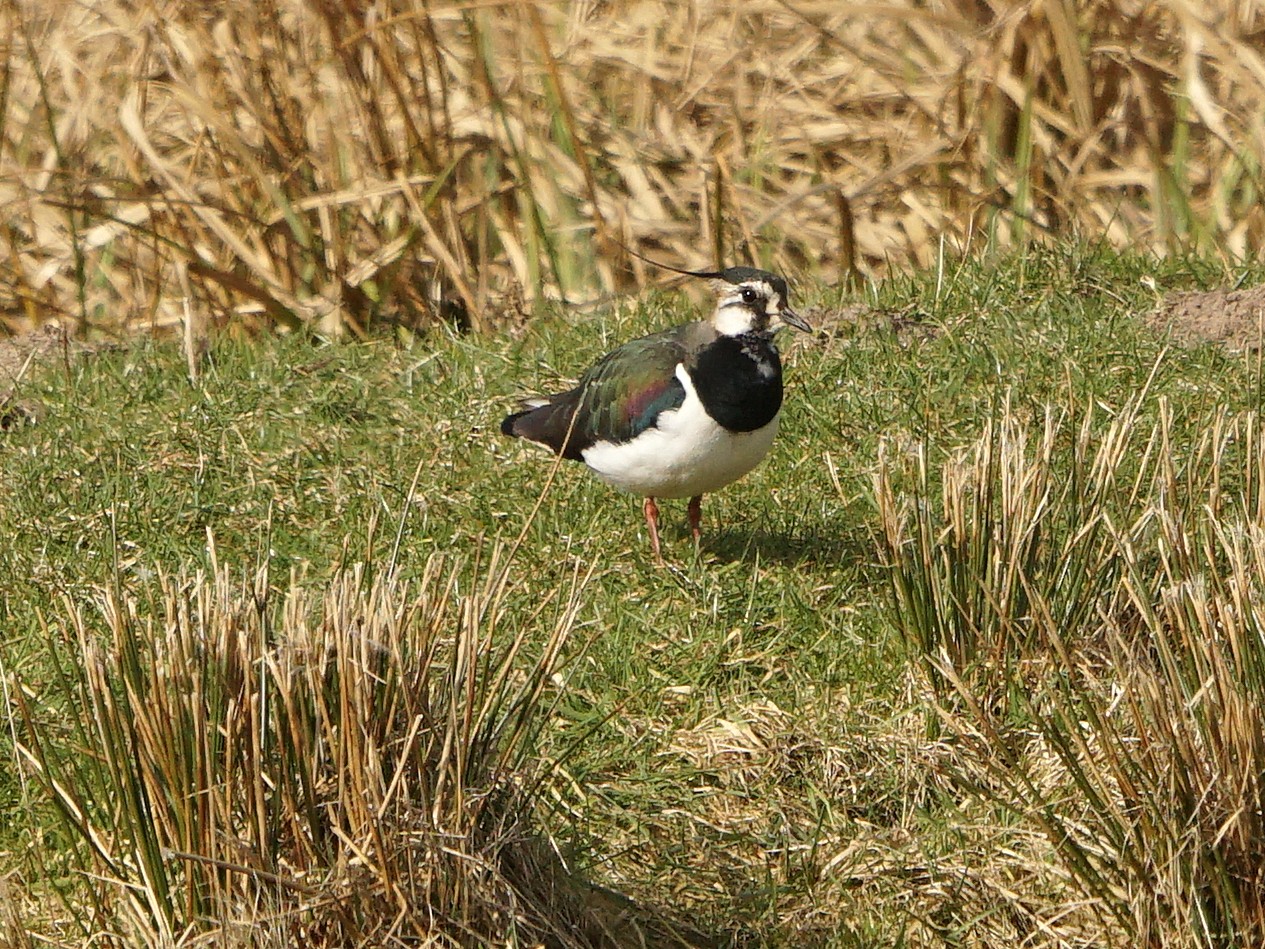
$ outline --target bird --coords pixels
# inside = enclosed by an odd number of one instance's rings
[[[566,459],[583,462],[606,484],[644,498],[643,511],[655,560],[662,564],[657,499],[688,499],[688,523],[696,545],[701,540],[701,498],[747,475],[765,458],[777,431],[783,399],[782,366],[773,335],[786,325],[807,333],[811,327],[789,304],[787,282],[778,275],[752,267],[734,266],[715,271],[678,271],[708,280],[718,296],[712,318],[687,323],[628,341],[595,362],[569,391],[525,400],[502,421],[501,433],[541,444]]]

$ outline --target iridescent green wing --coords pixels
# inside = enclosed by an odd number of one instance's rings
[[[704,331],[699,324],[689,324],[630,341],[603,357],[584,374],[574,389],[548,398],[544,403],[507,417],[501,428],[506,433],[546,444],[567,458],[582,460],[582,451],[601,440],[618,443],[631,440],[654,424],[662,412],[679,407],[685,398],[684,388],[675,375],[676,366],[687,359],[695,336]]]
[[[576,425],[586,446],[598,441],[627,442],[653,426],[661,413],[679,407],[684,400],[685,390],[675,374],[676,367],[687,358],[687,348],[683,345],[681,327],[628,342],[604,357],[583,376],[577,388],[579,396]]]

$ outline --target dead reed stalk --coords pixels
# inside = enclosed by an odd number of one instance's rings
[[[959,0],[856,7],[824,2],[689,3],[317,4],[304,0],[203,7],[167,0],[139,3],[8,0],[0,10],[6,45],[0,84],[0,321],[15,331],[55,318],[79,328],[172,327],[189,318],[313,327],[325,333],[362,333],[374,322],[490,327],[545,298],[590,299],[654,280],[628,247],[679,265],[756,262],[830,283],[933,262],[944,240],[968,253],[1069,233],[1153,252],[1194,251],[1250,258],[1265,241],[1259,161],[1265,104],[1265,61],[1255,41],[1265,14],[1257,3]]]

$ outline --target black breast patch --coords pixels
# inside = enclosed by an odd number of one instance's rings
[[[782,376],[779,356],[770,338],[757,334],[746,334],[741,336],[723,336],[701,350],[690,368],[690,375],[698,395],[710,417],[727,430],[733,432],[749,432],[762,428],[776,417],[782,402]]]

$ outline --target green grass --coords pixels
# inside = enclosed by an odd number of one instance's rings
[[[1257,409],[1262,385],[1256,361],[1210,349],[1170,349],[1136,319],[1156,298],[1140,281],[1150,274],[1164,290],[1218,284],[1238,277],[1197,262],[1122,259],[1092,250],[1059,249],[985,263],[947,264],[945,274],[891,280],[868,301],[913,329],[837,324],[838,296],[821,287],[797,287],[797,304],[816,304],[817,337],[782,338],[789,388],[781,433],[769,461],[746,479],[704,502],[704,539],[697,557],[685,531],[683,504],[665,503],[665,568],[650,557],[638,500],[614,493],[573,464],[561,467],[513,561],[501,636],[534,622],[540,602],[581,568],[594,568],[580,605],[566,684],[539,738],[539,756],[558,760],[540,820],[585,875],[648,903],[692,914],[706,929],[765,942],[819,939],[834,945],[949,944],[994,931],[996,904],[949,884],[958,861],[990,861],[989,833],[947,784],[925,732],[926,711],[909,687],[905,649],[893,628],[872,488],[880,457],[923,445],[937,463],[967,446],[1006,405],[1038,422],[1047,407],[1117,409],[1145,390],[1140,413],[1151,418],[1167,397],[1179,432],[1198,433],[1218,409]],[[244,342],[217,338],[202,380],[190,385],[177,348],[156,343],[49,370],[24,384],[21,396],[44,405],[42,420],[0,435],[0,620],[4,673],[37,687],[52,675],[47,634],[69,601],[87,604],[98,587],[147,590],[156,572],[210,566],[209,535],[219,560],[245,573],[266,562],[276,583],[293,573],[317,589],[342,566],[363,562],[384,571],[396,543],[403,576],[417,576],[431,553],[454,553],[466,583],[478,583],[477,559],[521,532],[550,473],[550,457],[499,435],[498,422],[517,396],[558,386],[618,341],[681,320],[693,306],[676,295],[593,313],[544,315],[521,341],[433,334],[404,347],[387,340],[331,346],[300,336]],[[23,867],[32,821],[55,840],[48,807],[26,807],[16,767],[0,767],[0,845],[11,867]]]

